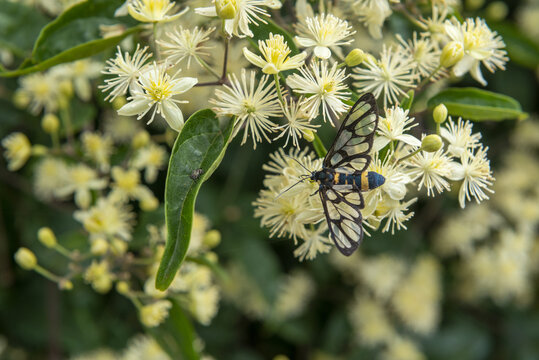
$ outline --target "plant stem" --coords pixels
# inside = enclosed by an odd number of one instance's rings
[[[319,137],[315,132],[314,137],[313,145],[315,150],[317,154],[320,158],[324,158],[326,156],[327,152],[327,150]]]
[[[284,100],[281,93],[280,84],[279,76],[278,74],[274,74],[275,85],[277,90],[277,94],[280,101],[283,106],[285,105]]]
[[[198,61],[201,66],[202,66],[209,72],[216,77],[216,78],[221,79],[221,76],[214,70],[202,59],[197,55],[195,55],[196,60]]]
[[[409,158],[419,153],[422,149],[421,147],[419,148],[415,151],[401,158],[396,160],[395,164],[399,163],[399,162]]]
[[[66,106],[62,106],[60,110],[60,116],[65,128],[66,137],[67,137],[69,143],[73,146],[74,144],[74,133],[72,125],[70,113],[68,108],[67,105]]]

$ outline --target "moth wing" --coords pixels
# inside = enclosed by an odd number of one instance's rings
[[[330,236],[341,253],[347,256],[351,255],[358,247],[361,242],[363,237],[362,218],[360,210],[364,205],[364,201],[360,191],[349,185],[338,190],[334,188],[320,188],[320,195],[324,211],[328,225]]]
[[[334,142],[325,157],[323,165],[327,168],[348,167],[360,172],[364,171],[369,165],[371,158],[369,154],[372,148],[374,135],[378,124],[378,112],[375,99],[372,93],[367,93],[357,100],[346,116],[338,132]]]

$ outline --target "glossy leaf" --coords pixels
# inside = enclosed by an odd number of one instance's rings
[[[520,119],[526,118],[527,114],[523,112],[519,103],[514,99],[508,96],[488,91],[475,88],[449,88],[437,94],[428,101],[429,108],[433,108],[439,104],[444,104],[447,108],[450,115],[455,116],[460,116],[466,119],[477,121],[487,120]]]
[[[38,71],[42,71],[59,64],[73,61],[94,55],[116,45],[127,36],[141,30],[141,26],[128,28],[121,34],[113,37],[103,38],[101,32],[101,25],[122,25],[127,26],[132,23],[129,19],[114,18],[114,12],[124,2],[120,0],[94,0],[79,3],[71,7],[43,28],[34,46],[31,58],[27,59],[18,70],[0,73],[0,76],[9,77],[18,76]]]
[[[192,227],[195,200],[201,185],[217,167],[223,158],[233,127],[233,121],[229,121],[225,130],[221,129],[217,117],[213,111],[208,109],[198,111],[190,117],[176,140],[170,158],[165,193],[165,211],[167,231],[167,239],[165,251],[160,264],[156,280],[156,288],[162,290],[168,288],[186,255],[189,245]],[[192,174],[197,171],[200,175],[196,177]]]

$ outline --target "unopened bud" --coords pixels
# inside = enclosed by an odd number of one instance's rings
[[[463,46],[460,42],[452,41],[445,45],[442,51],[440,59],[440,64],[444,67],[449,68],[454,65],[462,59],[464,55],[464,51]]]
[[[470,10],[476,10],[480,8],[484,5],[485,1],[486,0],[466,0],[465,3],[467,9]]]
[[[126,98],[123,96],[119,96],[121,97],[116,97],[112,102],[112,106],[114,110],[118,110],[124,106],[127,102]]]
[[[58,87],[60,91],[61,94],[68,98],[70,98],[73,94],[74,91],[72,82],[70,81],[72,80],[64,80],[59,82]]]
[[[487,6],[486,11],[486,17],[488,17],[490,21],[491,20],[496,21],[500,21],[506,18],[508,14],[508,6],[502,1],[494,1]]]
[[[116,288],[117,292],[123,295],[125,295],[129,293],[130,289],[129,284],[125,281],[119,281],[118,283],[117,281]]]
[[[159,204],[159,200],[154,196],[147,196],[142,199],[139,204],[141,209],[144,211],[152,211],[158,208]]]
[[[213,248],[217,246],[220,243],[221,239],[221,233],[217,230],[209,230],[205,235],[203,239],[203,244],[209,248]]]
[[[37,156],[42,156],[47,154],[48,152],[48,148],[45,146],[38,144],[32,146],[32,155]]]
[[[61,279],[58,283],[58,286],[60,290],[64,290],[68,291],[73,289],[73,283],[69,280],[65,279]]]
[[[114,255],[119,256],[124,255],[127,250],[128,246],[126,242],[123,240],[118,238],[114,238],[111,242],[111,247],[110,245],[111,250]]]
[[[305,130],[304,134],[303,136],[305,140],[309,142],[313,142],[315,138],[315,135],[313,131],[311,130]]]
[[[237,11],[236,6],[236,1],[234,0],[217,0],[215,3],[216,10],[217,14],[220,18],[224,20],[229,19],[234,19],[236,15]]]
[[[435,107],[433,111],[433,115],[434,121],[438,124],[442,124],[446,120],[448,115],[448,111],[445,105],[444,104],[440,104]]]
[[[135,134],[133,138],[132,143],[133,148],[138,149],[139,149],[145,146],[149,143],[150,139],[150,137],[149,133],[145,130],[142,130]]]
[[[46,227],[43,227],[38,230],[38,240],[44,245],[49,248],[53,248],[57,244],[57,240],[54,233],[53,232],[50,228]]]
[[[90,252],[94,255],[100,256],[106,254],[109,248],[109,245],[107,241],[103,238],[97,238],[92,241],[91,248]]]
[[[346,55],[345,62],[348,67],[353,67],[358,65],[362,63],[366,58],[366,54],[360,49],[355,48],[357,49],[353,49],[347,56]]]
[[[58,130],[60,123],[58,118],[55,114],[49,113],[43,117],[41,124],[42,128],[46,133],[51,134],[56,133]]]
[[[24,108],[29,105],[30,101],[31,101],[30,97],[26,91],[18,90],[14,93],[13,100],[13,102],[17,108],[21,109]]]
[[[218,255],[214,252],[210,251],[205,254],[206,259],[210,262],[213,263],[217,263],[218,261]]]
[[[426,152],[432,153],[437,151],[442,147],[443,143],[441,137],[435,134],[431,134],[423,138],[421,145],[421,149]]]
[[[36,257],[32,251],[27,248],[23,247],[22,247],[17,250],[17,251],[14,256],[14,258],[18,265],[22,267],[23,269],[28,270],[33,270],[36,266],[37,265],[37,261]]]

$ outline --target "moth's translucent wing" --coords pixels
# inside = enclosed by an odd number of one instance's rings
[[[369,165],[371,158],[369,154],[372,148],[374,134],[378,124],[378,115],[375,98],[371,93],[367,93],[360,98],[351,108],[343,122],[338,132],[334,142],[328,152],[324,160],[324,167],[330,168],[345,167],[350,167],[359,172],[364,171]]]
[[[322,187],[320,190],[320,195],[329,229],[330,236],[341,253],[347,256],[351,255],[358,247],[363,238],[362,219],[360,209],[364,207],[364,201],[360,192],[355,188],[350,186],[339,189]]]

